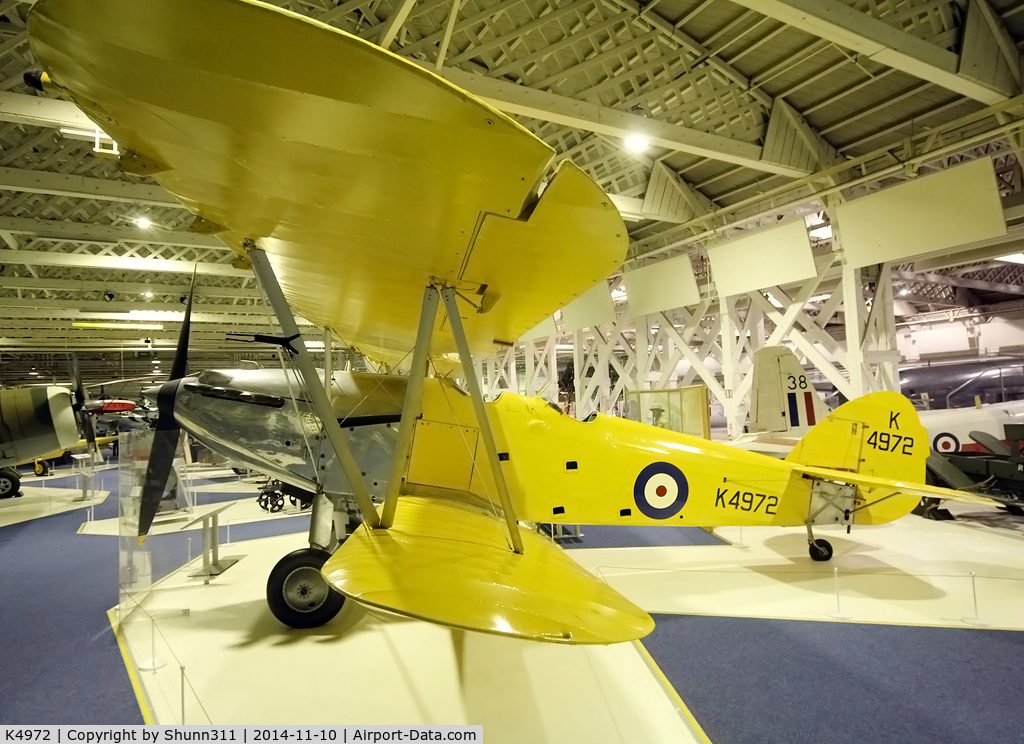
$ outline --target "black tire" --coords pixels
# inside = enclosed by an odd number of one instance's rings
[[[12,498],[18,495],[20,490],[20,474],[15,470],[11,468],[0,469],[0,499]]]
[[[269,497],[265,494],[261,493],[257,498],[258,505],[264,510],[268,510]]]
[[[830,543],[823,539],[816,539],[809,544],[809,553],[811,558],[815,561],[823,562],[831,559],[833,555],[833,549]]]
[[[50,469],[49,463],[45,461],[40,460],[35,462],[33,466],[33,471],[36,476],[45,476],[49,475]]]
[[[267,602],[274,616],[285,625],[298,629],[304,629],[322,626],[334,618],[344,605],[345,597],[331,588],[319,571],[330,556],[326,551],[313,548],[304,548],[289,553],[276,564],[268,579],[267,588]]]
[[[269,513],[276,513],[281,511],[284,507],[284,496],[278,493],[269,497],[268,502],[269,502],[268,509]]]

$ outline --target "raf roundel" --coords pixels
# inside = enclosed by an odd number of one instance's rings
[[[960,451],[960,443],[956,436],[950,433],[944,432],[936,435],[933,441],[932,448],[939,453],[955,453]]]
[[[668,463],[658,462],[647,466],[639,474],[634,485],[634,501],[641,512],[646,516],[653,519],[666,519],[674,516],[681,511],[688,498],[688,482],[680,469]]]

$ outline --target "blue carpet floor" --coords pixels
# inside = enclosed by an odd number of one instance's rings
[[[142,718],[106,612],[118,603],[118,538],[75,534],[87,515],[84,509],[0,528],[0,724],[142,724]],[[154,580],[183,565],[191,536],[193,558],[201,552],[201,532],[154,535],[147,541],[153,554]],[[308,515],[231,526],[232,542],[307,530]],[[96,488],[112,492],[94,511],[95,519],[117,517],[117,468],[99,471]],[[203,493],[200,503],[238,499],[239,493]],[[48,479],[46,486],[75,488],[78,484],[76,476]],[[296,547],[303,545],[303,535],[297,535]],[[226,541],[226,528],[221,527],[221,541]]]
[[[581,525],[582,537],[557,538],[556,542],[564,548],[617,548],[703,545],[719,545],[724,543],[721,539],[699,527],[659,526],[607,526]]]
[[[1024,632],[692,616],[655,615],[656,630],[643,642],[714,744],[882,744],[976,744],[980,742],[1024,743],[1024,730],[1016,704],[1016,694],[1024,685]]]
[[[118,550],[116,538],[86,539],[75,534],[85,517],[85,510],[78,510],[0,528],[0,724],[142,724],[142,718],[106,613],[118,600],[117,580]],[[116,470],[101,472],[101,484],[109,480],[112,473],[116,491]],[[116,496],[95,510],[99,519],[101,508],[116,508]]]

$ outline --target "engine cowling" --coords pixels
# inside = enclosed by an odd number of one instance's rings
[[[70,391],[62,387],[50,386],[0,390],[0,467],[15,465],[64,450],[76,444],[80,438]]]

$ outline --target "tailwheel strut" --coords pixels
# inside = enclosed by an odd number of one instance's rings
[[[821,562],[828,561],[833,557],[833,546],[826,540],[814,537],[811,525],[809,521],[806,525],[808,538],[809,554],[812,560]]]

